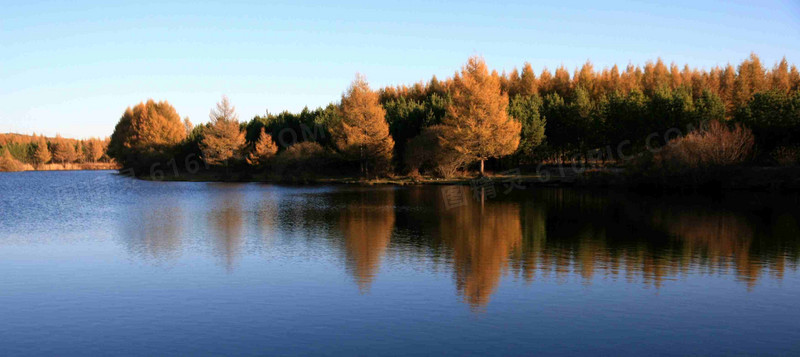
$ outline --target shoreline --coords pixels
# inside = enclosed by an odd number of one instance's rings
[[[800,192],[800,167],[742,167],[726,171],[705,182],[697,184],[687,184],[684,177],[662,178],[663,182],[638,180],[625,173],[625,169],[615,168],[593,169],[579,174],[567,172],[563,175],[547,175],[524,173],[517,175],[464,176],[449,178],[399,176],[365,180],[359,177],[345,176],[300,177],[288,178],[264,174],[210,172],[193,174],[183,173],[155,178],[146,175],[134,177],[146,181],[181,182],[198,182],[263,183],[297,185],[344,185],[367,186],[385,185],[400,186],[425,185],[453,185],[476,186],[490,184],[499,185],[533,187],[563,187],[609,189],[623,189],[643,191],[678,192],[714,192],[735,191]]]
[[[14,170],[0,171],[1,172],[33,172],[40,171],[44,172],[53,171],[91,171],[114,170],[119,170],[122,168],[116,163],[85,163],[83,164],[46,164],[39,167],[26,167],[21,170]]]

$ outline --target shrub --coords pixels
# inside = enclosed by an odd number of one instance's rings
[[[660,161],[663,166],[679,171],[685,170],[732,166],[742,164],[751,157],[753,151],[754,139],[752,132],[739,124],[735,124],[732,129],[719,121],[713,121],[707,130],[696,131],[672,142],[660,152],[656,154],[656,161]]]
[[[673,141],[656,153],[644,156],[635,162],[629,170],[629,174],[634,181],[641,184],[663,186],[695,186],[715,184],[732,179],[731,175],[732,169],[746,162],[753,156],[754,138],[752,132],[739,124],[730,127],[723,123],[715,121],[711,123],[707,129],[693,132],[684,137]]]
[[[329,155],[321,145],[315,142],[300,142],[291,146],[276,156],[275,161],[276,170],[284,179],[297,180],[306,180],[315,178],[317,173],[326,168],[329,160]]]
[[[800,164],[800,146],[796,145],[790,146],[781,146],[776,149],[771,153],[771,157],[778,165],[785,166],[792,166]]]

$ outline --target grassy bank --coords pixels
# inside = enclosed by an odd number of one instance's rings
[[[68,164],[47,164],[34,166],[29,164],[22,164],[5,167],[0,167],[0,172],[36,171],[63,171],[86,170],[116,170],[120,168],[118,164],[114,163],[70,163]]]

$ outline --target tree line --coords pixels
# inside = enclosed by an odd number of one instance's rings
[[[24,169],[28,168],[39,169],[44,168],[48,164],[57,164],[62,165],[72,164],[107,163],[113,161],[106,153],[110,138],[72,139],[59,136],[51,137],[45,137],[44,135],[0,134],[0,156],[3,164],[0,171],[17,171],[10,168]]]
[[[428,174],[448,177],[473,169],[483,173],[487,164],[494,169],[525,166],[543,162],[586,160],[612,161],[621,159],[612,148],[624,142],[634,151],[650,145],[651,133],[670,133],[662,141],[683,136],[709,122],[739,123],[754,133],[758,163],[796,162],[800,155],[800,73],[784,59],[768,70],[754,53],[738,65],[705,69],[667,65],[661,60],[646,63],[644,67],[629,65],[622,71],[617,65],[597,71],[589,61],[571,74],[563,65],[552,72],[545,68],[537,75],[529,64],[505,74],[490,70],[482,58],[473,56],[453,77],[441,80],[434,76],[430,81],[372,90],[363,76],[358,75],[339,102],[314,110],[304,109],[299,113],[269,113],[241,123],[230,101],[225,97],[210,114],[210,123],[193,127],[188,118],[182,119],[168,102],[146,101],[126,110],[116,127],[109,146],[109,155],[127,167],[145,170],[155,162],[172,161],[176,168],[187,162],[175,158],[197,157],[207,167],[247,173],[266,172],[293,177],[323,173],[344,175],[358,173],[366,177],[394,174]]]

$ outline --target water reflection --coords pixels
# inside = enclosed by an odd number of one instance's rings
[[[215,185],[211,191],[213,196],[207,220],[210,225],[212,234],[213,250],[216,255],[222,258],[228,271],[232,271],[237,257],[241,254],[243,243],[243,210],[242,206],[243,194],[237,185]]]
[[[380,267],[381,260],[389,244],[395,222],[394,195],[396,190],[390,189],[369,191],[359,191],[348,195],[338,218],[339,228],[344,237],[344,248],[347,269],[356,281],[360,291],[367,292]]]
[[[177,258],[180,254],[183,243],[184,220],[183,209],[174,202],[163,202],[159,200],[145,200],[143,204],[135,206],[122,221],[125,240],[123,241],[129,253],[144,259],[159,263],[164,263]]]
[[[421,271],[445,271],[452,274],[455,290],[470,307],[480,309],[488,304],[506,276],[532,284],[545,278],[563,282],[577,280],[590,285],[598,279],[622,279],[630,283],[662,288],[678,278],[698,274],[723,276],[740,281],[751,290],[766,276],[781,280],[788,270],[796,271],[800,253],[800,213],[792,197],[758,201],[747,195],[717,200],[702,198],[656,198],[617,193],[592,193],[563,189],[546,189],[522,191],[480,203],[469,200],[461,207],[444,207],[439,187],[385,188],[331,188],[318,190],[237,185],[207,185],[201,199],[187,199],[180,194],[148,204],[139,204],[126,218],[127,250],[144,259],[159,261],[178,259],[188,236],[199,237],[232,273],[238,258],[245,254],[264,254],[272,249],[292,246],[318,255],[343,257],[343,270],[352,277],[361,293],[369,290],[387,259],[395,258]],[[245,252],[246,239],[262,248]],[[190,217],[204,217],[205,225],[192,225]],[[468,186],[460,190],[471,198]]]
[[[522,216],[525,242],[514,266],[529,280],[537,274],[544,275],[554,272],[558,277],[573,272],[589,282],[598,272],[606,276],[616,277],[622,274],[628,279],[640,277],[644,283],[659,287],[668,279],[692,273],[731,273],[751,287],[766,271],[779,277],[788,262],[796,267],[798,242],[796,206],[790,205],[779,209],[784,212],[777,218],[762,207],[736,207],[730,202],[712,202],[706,199],[694,199],[683,201],[614,195],[592,195],[575,191],[555,190],[537,193],[534,199],[523,203]],[[778,227],[770,227],[776,218],[785,223]]]
[[[256,209],[255,216],[258,240],[257,238],[256,241],[259,247],[264,248],[278,233],[276,232],[277,218],[279,211],[278,202],[279,204],[279,198],[270,191],[266,191],[264,194],[260,195],[260,201]]]
[[[787,261],[792,264],[797,262],[797,245],[795,241],[792,247],[781,247],[784,240],[800,237],[797,227],[797,216],[787,213],[776,215],[763,211],[750,212],[750,216],[722,210],[712,210],[700,208],[688,209],[678,211],[673,209],[659,208],[653,216],[653,224],[662,228],[681,242],[680,263],[684,265],[688,263],[704,267],[706,271],[713,273],[720,271],[734,270],[738,279],[747,283],[751,289],[766,270],[777,277],[783,276]]]
[[[497,287],[503,274],[508,271],[510,254],[522,244],[522,232],[520,222],[520,212],[517,204],[490,201],[483,204],[469,200],[463,206],[442,210],[438,233],[443,241],[452,251],[452,259],[457,289],[467,302],[473,307],[485,305]],[[461,187],[464,195],[469,195],[468,187]]]

